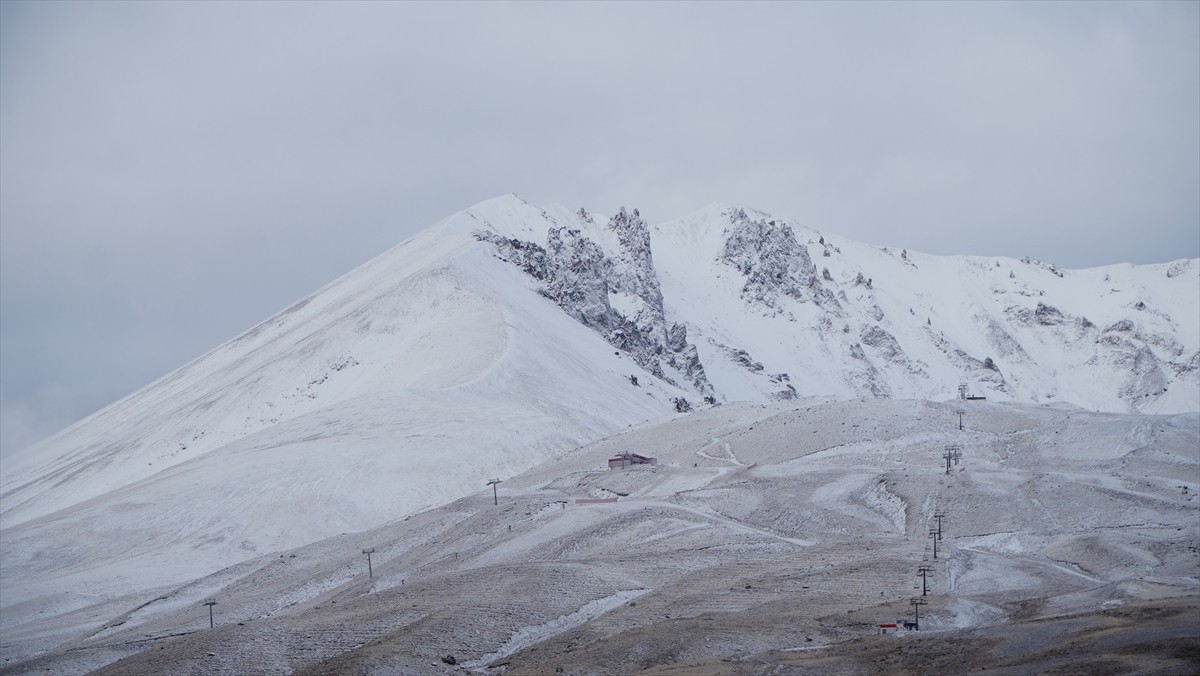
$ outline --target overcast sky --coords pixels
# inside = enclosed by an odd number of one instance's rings
[[[510,191],[536,204],[562,203],[601,212],[635,206],[653,223],[676,218],[716,201],[755,207],[858,241],[941,254],[1031,256],[1069,268],[1200,256],[1200,3],[1134,3],[596,3],[131,3],[5,2],[0,5],[0,448],[6,454],[89,414],[207,351],[450,213]]]

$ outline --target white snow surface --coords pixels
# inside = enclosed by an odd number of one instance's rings
[[[200,358],[20,454],[6,459],[0,483],[0,574],[6,623],[35,603],[60,610],[193,579],[254,557],[369,528],[447,503],[634,424],[674,415],[676,398],[702,399],[691,383],[661,381],[539,292],[539,281],[499,257],[477,231],[544,244],[550,227],[576,228],[611,253],[619,246],[602,217],[555,206],[542,210],[510,194],[449,217]],[[1166,413],[1200,410],[1200,266],[1197,261],[1073,270],[1004,258],[942,257],[872,248],[747,210],[748,216],[789,225],[838,303],[836,309],[786,296],[760,301],[743,297],[744,275],[719,259],[735,208],[715,205],[682,219],[649,227],[666,320],[685,326],[719,402],[772,402],[789,383],[798,397],[953,399],[961,381],[990,400],[1066,404],[1091,410]],[[871,518],[888,530],[904,529],[904,517],[884,494],[869,494]],[[735,468],[755,461],[715,443],[697,457]],[[946,356],[955,349],[977,361],[994,357],[998,376]],[[864,347],[863,336],[876,327],[893,337],[898,354],[887,340]],[[1061,311],[1045,325],[1028,320],[1040,304]],[[611,305],[619,311],[640,308],[640,299],[613,294]],[[830,499],[865,477],[855,475],[826,490]],[[1128,449],[1098,446],[1096,461],[1118,456]],[[740,349],[762,368],[748,368],[730,355]],[[1151,374],[1131,384],[1130,368]],[[1025,546],[1017,537],[1003,547]]]

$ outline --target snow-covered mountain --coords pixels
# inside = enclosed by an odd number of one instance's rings
[[[1105,411],[1162,413],[1200,410],[1200,264],[1196,261],[1064,271],[1043,263],[997,258],[931,256],[862,245],[748,209],[714,206],[682,219],[652,226],[634,209],[608,217],[560,207],[540,208],[506,195],[451,216],[210,353],[6,462],[0,488],[0,566],[7,606],[61,590],[107,595],[178,582],[254,556],[366,528],[478,491],[489,478],[509,476],[640,421],[733,401],[765,402],[803,396],[953,399],[961,383],[989,400],[1068,403]],[[15,585],[10,570],[40,570],[40,578]]]

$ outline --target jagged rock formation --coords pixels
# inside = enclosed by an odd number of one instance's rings
[[[688,341],[686,325],[668,322],[664,311],[662,291],[654,265],[648,226],[635,208],[630,214],[623,207],[604,227],[616,240],[616,251],[607,251],[579,229],[562,226],[548,228],[545,246],[512,238],[504,238],[491,231],[478,230],[473,233],[476,238],[493,244],[501,258],[508,260],[542,283],[539,292],[553,301],[576,320],[601,334],[608,342],[630,356],[642,368],[674,386],[681,380],[703,396],[712,392],[695,347]],[[591,215],[582,209],[577,214],[584,223],[595,224]]]
[[[822,286],[806,248],[799,244],[791,228],[781,221],[750,218],[743,209],[736,209],[729,214],[731,226],[719,260],[738,270],[747,279],[741,290],[741,298],[749,303],[758,303],[780,311],[778,298],[782,295],[804,302],[810,301],[837,305],[834,296]]]
[[[1166,301],[1145,302],[1150,290],[1139,276],[1137,292],[1113,287],[1106,293],[1137,296],[1103,312],[1126,316],[1102,331],[1086,314],[1071,310],[1075,291],[1058,301],[1055,287],[1113,285],[1119,272],[1071,271],[1028,258],[1019,261],[932,257],[906,250],[874,249],[850,242],[834,244],[831,238],[781,219],[747,209],[715,207],[683,220],[650,227],[636,210],[619,212],[602,225],[587,210],[543,212],[546,237],[541,243],[482,228],[474,236],[493,244],[496,254],[540,282],[540,292],[657,377],[719,400],[786,398],[804,392],[866,397],[950,396],[964,380],[978,393],[1030,401],[1065,399],[1091,407],[1136,411],[1193,409],[1200,356],[1194,335],[1180,341],[1180,325],[1155,307],[1172,306]],[[1167,280],[1197,275],[1189,260],[1162,266]],[[664,293],[663,275],[690,281]],[[661,252],[671,252],[671,267],[665,272],[655,265]],[[1106,375],[1082,379],[1080,369],[1103,369]],[[1102,392],[1093,391],[1097,379],[1115,384]],[[1184,388],[1179,398],[1169,395],[1173,382]],[[816,253],[826,260],[819,270],[812,260]],[[1195,299],[1188,299],[1188,317],[1195,315]],[[770,376],[792,373],[792,383]]]

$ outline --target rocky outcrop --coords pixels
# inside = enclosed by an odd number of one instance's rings
[[[1119,372],[1126,374],[1117,393],[1120,398],[1128,403],[1132,410],[1139,410],[1146,402],[1166,393],[1172,376],[1194,385],[1197,378],[1196,363],[1200,361],[1200,352],[1191,355],[1190,359],[1184,358],[1184,347],[1171,337],[1144,331],[1131,319],[1123,319],[1113,323],[1104,328],[1096,340],[1097,355],[1100,362]]]
[[[653,262],[649,229],[636,208],[630,215],[623,208],[608,223],[607,228],[616,234],[620,248],[611,263],[610,278],[614,286],[613,291],[627,293],[642,299],[653,312],[663,315],[663,299],[660,284]]]
[[[823,235],[751,210],[718,207],[662,228],[672,247],[684,247],[683,257],[673,250],[670,280],[693,279],[702,287],[681,289],[680,298],[665,298],[648,226],[637,210],[621,210],[606,222],[585,212],[539,215],[549,227],[544,241],[525,241],[482,231],[475,235],[494,244],[496,254],[537,281],[539,291],[658,378],[703,395],[776,399],[825,392],[869,397],[950,396],[959,382],[968,382],[976,391],[1025,400],[1081,400],[1089,406],[1111,406],[1124,400],[1130,410],[1161,410],[1190,405],[1185,394],[1200,387],[1200,355],[1190,337],[1166,311],[1173,307],[1146,288],[1131,288],[1123,272],[1094,276],[1105,284],[1100,304],[1087,304],[1089,314],[1111,324],[1102,329],[1081,313],[1075,300],[1094,282],[1088,276],[1027,258],[1022,265],[967,257],[934,266],[902,249],[869,249],[846,242],[846,254]],[[1195,274],[1195,262],[1184,260],[1158,268],[1168,279]],[[1091,371],[1108,391],[1079,394],[1080,369]],[[796,383],[775,379],[772,372],[795,373]],[[1122,308],[1129,318],[1113,323],[1112,307]],[[834,360],[832,370],[812,355]],[[809,251],[825,256],[819,268]],[[830,374],[812,381],[810,370]]]
[[[863,344],[873,347],[880,356],[889,361],[898,362],[908,361],[896,338],[890,333],[878,326],[871,326],[863,329],[860,335],[860,339]]]
[[[989,356],[981,359],[970,354],[961,348],[956,346],[939,333],[928,330],[927,334],[932,342],[943,352],[950,362],[962,372],[965,378],[973,382],[984,383],[994,390],[1000,392],[1009,392],[1008,384],[998,364]]]
[[[1018,341],[995,319],[985,313],[979,313],[974,316],[975,323],[981,328],[985,337],[992,346],[996,348],[999,357],[1010,357],[1030,362],[1028,355]]]
[[[566,228],[549,229],[547,239],[543,294],[553,300],[569,314],[585,325],[611,333],[623,324],[623,318],[609,305],[608,294],[611,263],[599,245],[581,235],[579,231]]]
[[[885,379],[877,367],[866,355],[860,343],[854,343],[848,347],[848,355],[851,359],[846,362],[847,382],[860,396],[874,398],[887,398],[892,396],[892,392]]]
[[[729,213],[731,225],[719,260],[734,268],[746,278],[741,293],[743,300],[777,310],[779,298],[783,295],[801,302],[813,302],[837,305],[833,294],[822,286],[821,279],[805,247],[798,242],[791,228],[781,221],[750,218],[744,210],[738,209]]]
[[[623,208],[604,226],[617,236],[617,251],[607,251],[579,229],[561,226],[548,229],[545,245],[500,236],[491,231],[481,230],[473,233],[477,240],[491,242],[498,257],[516,266],[541,283],[540,293],[554,302],[577,321],[596,331],[615,347],[628,355],[642,368],[669,383],[688,387],[703,395],[712,395],[712,389],[695,346],[688,342],[686,325],[666,321],[661,288],[653,262],[649,228],[636,209],[629,213]],[[618,298],[620,309],[614,308],[613,301]]]

